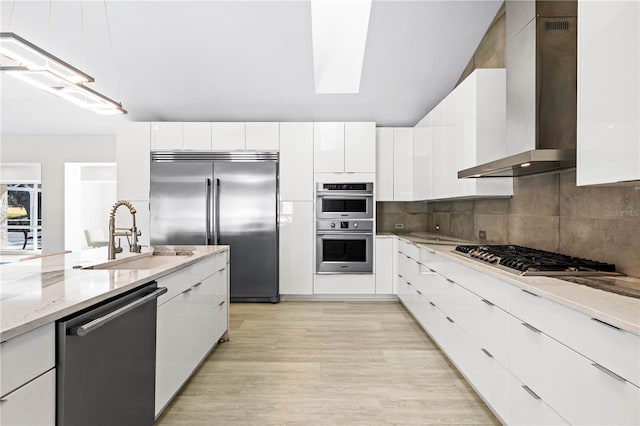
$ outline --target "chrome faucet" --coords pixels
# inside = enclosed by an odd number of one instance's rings
[[[109,227],[109,237],[108,260],[112,260],[115,259],[115,255],[122,252],[123,250],[118,240],[118,247],[115,246],[115,237],[120,236],[126,236],[129,246],[130,252],[137,253],[141,253],[141,247],[138,243],[138,238],[142,233],[137,229],[135,216],[136,210],[130,202],[125,200],[120,200],[115,203],[110,212]],[[124,205],[128,208],[132,216],[132,228],[119,228],[115,226],[115,215],[118,208]],[[131,235],[131,240],[128,239]]]

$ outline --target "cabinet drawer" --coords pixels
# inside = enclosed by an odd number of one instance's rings
[[[0,345],[0,396],[3,396],[55,366],[55,330],[54,323],[50,323],[6,341]]]
[[[445,276],[453,280],[459,284],[483,298],[508,311],[508,304],[509,288],[514,287],[510,284],[481,272],[452,259],[447,258],[443,260],[440,272]]]
[[[511,374],[509,377],[509,403],[508,424],[515,426],[538,426],[547,425],[551,426],[560,425],[568,425],[568,423],[534,392]]]
[[[640,387],[640,336],[626,331],[617,329],[593,319],[586,315],[554,302],[524,291],[512,285],[510,292],[510,309],[512,314],[580,353],[628,380]]]
[[[443,269],[442,268],[443,257],[438,254],[433,250],[429,248],[419,248],[419,263],[435,271],[439,271]]]
[[[632,384],[615,376],[590,360],[570,349],[529,325],[513,318],[509,326],[509,370],[551,406],[556,412],[570,423],[584,425],[588,424],[599,425],[605,424],[628,425],[640,425],[640,389]]]
[[[201,281],[220,270],[226,268],[226,252],[224,252],[219,254],[207,257],[191,266],[192,270],[192,274],[193,283]]]
[[[0,403],[0,424],[9,426],[32,425],[55,425],[55,404],[56,396],[55,392],[56,382],[56,377],[55,368],[51,370],[34,380],[19,388],[13,392],[3,397]]]
[[[415,307],[418,312],[418,317],[423,327],[428,333],[434,341],[436,341],[440,346],[442,343],[442,313],[436,306],[436,305],[423,295],[419,295],[416,299]]]
[[[399,239],[398,250],[418,262],[420,254],[419,253],[420,249],[414,244],[407,241],[403,239]]]
[[[403,253],[398,253],[398,275],[402,277],[407,281],[412,284],[416,281],[418,266],[417,262],[409,257]]]
[[[492,357],[482,350],[471,337],[467,335],[451,316],[447,316],[442,322],[442,332],[443,348],[447,353],[456,366],[500,418],[506,419],[508,414],[508,371]]]
[[[413,297],[414,291],[411,285],[401,276],[398,276],[398,296],[401,301],[407,310],[411,313],[415,315],[413,303],[414,295]]]

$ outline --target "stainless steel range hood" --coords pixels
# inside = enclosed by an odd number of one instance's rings
[[[508,156],[458,172],[458,178],[509,177],[553,172],[574,167],[576,163],[577,72],[577,1],[515,1],[507,1],[506,16],[508,29],[510,22],[522,21],[524,26],[511,34],[507,30],[507,150]],[[527,13],[531,14],[531,21],[522,20]]]

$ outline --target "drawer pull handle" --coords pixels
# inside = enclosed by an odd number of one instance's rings
[[[0,404],[2,404],[8,401],[8,399],[4,398],[0,398]]]
[[[450,317],[447,316],[446,318],[449,322],[454,323],[454,319],[453,321]]]
[[[622,329],[618,327],[608,323],[599,319],[591,317],[593,318],[590,318],[594,321],[609,327],[615,329],[619,331],[622,331]]]
[[[536,333],[540,333],[542,332],[538,329],[534,327],[527,323],[522,322],[524,323],[521,324],[530,330]]]
[[[194,290],[194,287],[191,287],[187,289],[182,293],[184,294],[188,293]]]
[[[627,381],[622,377],[613,372],[605,367],[604,367],[597,363],[592,363],[591,365],[618,381],[625,383]]]
[[[494,306],[495,305],[491,302],[485,299],[482,299],[482,302],[490,306]]]
[[[436,306],[433,302],[429,301],[429,304],[433,306],[433,307],[437,307]]]
[[[522,385],[522,388],[534,398],[534,399],[539,400],[541,399],[536,393],[527,386],[526,385]]]
[[[446,278],[446,281],[450,283],[454,284],[456,283],[452,280],[448,278]]]
[[[540,297],[539,295],[525,289],[520,289],[524,292],[531,295],[536,297]]]
[[[194,288],[194,289],[199,286],[202,285],[202,282],[200,282],[196,283],[196,284],[191,287]]]
[[[430,271],[434,273],[437,272],[433,269],[429,268]]]
[[[218,306],[221,306],[225,304],[227,302],[224,300],[220,302]]]
[[[423,294],[418,290],[416,288],[416,292],[421,295]]]
[[[481,351],[490,358],[493,358],[493,355],[485,349],[483,348],[481,348]]]

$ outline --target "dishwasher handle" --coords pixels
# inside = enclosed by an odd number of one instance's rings
[[[156,299],[161,295],[169,291],[164,287],[160,287],[151,293],[131,303],[121,307],[105,315],[79,326],[70,328],[67,334],[81,337],[86,335],[108,323],[111,321],[140,306]]]

